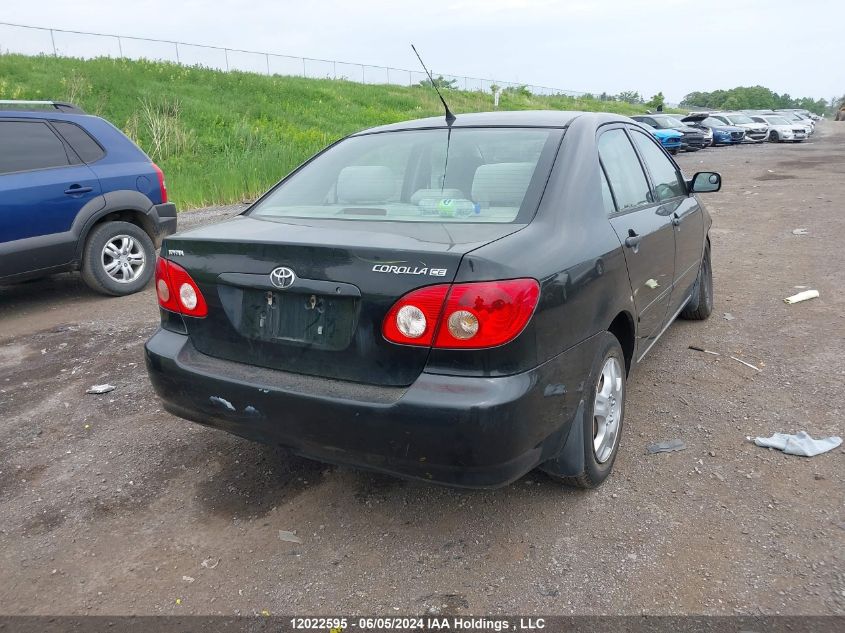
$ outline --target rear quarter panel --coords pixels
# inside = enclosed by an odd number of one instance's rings
[[[533,277],[541,283],[541,295],[534,317],[524,331],[512,342],[494,349],[473,351],[432,350],[427,369],[432,372],[492,376],[512,374],[532,368],[550,360],[608,327],[617,314],[626,310],[636,322],[628,274],[620,243],[608,220],[603,206],[594,117],[588,116],[575,120],[566,132],[537,214],[527,228],[466,254],[454,282]]]
[[[78,121],[100,144],[106,151],[106,155],[98,161],[88,164],[98,177],[104,192],[121,190],[136,191],[150,199],[150,206],[162,203],[157,175],[150,160],[143,151],[111,123],[97,117],[80,117]]]

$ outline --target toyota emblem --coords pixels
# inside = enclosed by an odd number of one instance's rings
[[[279,267],[270,272],[270,278],[272,285],[280,289],[285,289],[291,286],[295,282],[296,278],[294,271],[286,267]]]

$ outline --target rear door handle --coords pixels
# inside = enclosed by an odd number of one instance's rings
[[[676,227],[680,226],[681,222],[681,220],[677,213],[673,213],[672,224]]]
[[[642,238],[633,229],[629,229],[629,234],[626,238],[624,242],[625,246],[631,248],[636,252],[638,249],[639,244]]]
[[[89,192],[93,191],[93,187],[87,186],[84,187],[79,185],[73,185],[65,190],[64,193],[70,195],[89,193]]]

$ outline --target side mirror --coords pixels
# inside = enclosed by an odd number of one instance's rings
[[[721,190],[721,177],[719,173],[715,172],[697,172],[688,183],[690,193],[702,193],[715,192]]]

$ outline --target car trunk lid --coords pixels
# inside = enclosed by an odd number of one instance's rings
[[[199,352],[215,357],[302,374],[373,384],[397,386],[410,384],[423,370],[429,349],[387,343],[381,332],[383,318],[396,300],[417,287],[452,282],[464,253],[523,228],[521,224],[444,223],[293,219],[274,221],[241,216],[226,222],[168,237],[161,254],[185,268],[198,285],[209,307],[206,318],[184,317],[191,341]]]

